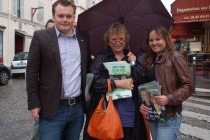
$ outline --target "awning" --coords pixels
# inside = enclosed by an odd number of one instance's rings
[[[185,23],[173,24],[172,28],[173,32],[172,37],[182,36],[189,37],[193,37],[195,35],[203,35],[204,33],[204,29],[202,29],[203,22],[195,22],[193,23]]]
[[[15,29],[15,33],[21,36],[25,36],[32,37],[32,36],[28,34],[24,31]]]
[[[171,12],[172,16],[174,19],[174,23],[181,23],[192,22],[205,21],[209,21],[210,19],[210,0],[175,0],[171,5]]]

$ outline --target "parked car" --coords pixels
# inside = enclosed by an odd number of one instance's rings
[[[26,73],[26,69],[28,58],[28,52],[21,52],[19,53],[18,53],[15,55],[11,64],[11,70],[12,78],[16,78],[19,74],[24,74]]]
[[[0,85],[4,85],[8,84],[9,81],[11,77],[11,73],[9,68],[5,65],[1,63],[0,64]]]

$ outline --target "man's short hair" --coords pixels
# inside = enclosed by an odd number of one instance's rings
[[[76,12],[76,5],[75,5],[73,0],[57,0],[52,6],[52,12],[53,16],[55,13],[55,9],[58,4],[62,4],[60,5],[67,7],[68,6],[72,6],[74,11],[74,16]]]
[[[45,27],[46,29],[47,27],[49,22],[50,23],[54,23],[53,19],[50,19],[46,22]]]

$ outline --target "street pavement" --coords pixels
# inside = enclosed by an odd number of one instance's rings
[[[203,99],[196,97],[193,96],[184,102],[183,103],[183,107],[184,109],[182,113],[183,117],[181,126],[180,131],[179,140],[201,140],[209,140],[210,138],[210,107],[209,109],[210,104],[210,100],[208,99]]]
[[[20,78],[10,80],[8,85],[4,86],[0,86],[0,140],[30,140],[32,133],[33,120],[32,120],[30,112],[27,109],[27,99],[26,90],[25,79],[20,77]],[[206,79],[201,76],[196,76],[196,80],[195,84],[196,86],[196,90],[195,94],[183,103],[183,119],[178,139],[181,140],[208,140],[210,137],[210,113],[209,109],[210,103],[210,78]],[[82,137],[82,132],[81,135]]]

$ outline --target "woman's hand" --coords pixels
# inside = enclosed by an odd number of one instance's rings
[[[139,108],[141,113],[144,115],[147,115],[149,113],[150,109],[151,108],[149,108],[143,104],[141,104],[140,108]]]
[[[87,97],[87,101],[90,101],[92,96],[91,92],[89,90]]]
[[[133,90],[134,84],[133,83],[133,79],[131,78],[127,79],[117,80],[114,80],[117,88],[123,88]]]
[[[169,101],[168,102],[168,98],[164,95],[160,95],[162,96],[154,96],[153,98],[158,105],[167,105]]]
[[[128,60],[129,62],[133,61],[136,62],[136,56],[131,52],[129,52],[127,56],[128,56]]]

